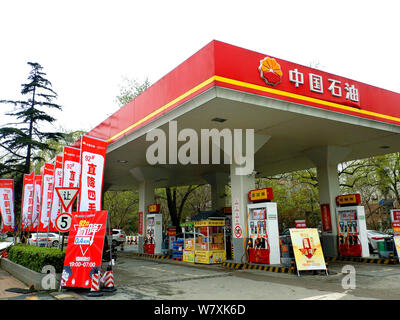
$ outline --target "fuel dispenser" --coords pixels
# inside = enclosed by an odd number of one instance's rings
[[[248,211],[247,224],[246,250],[247,250],[249,262],[268,264],[280,264],[280,257],[279,234],[277,210],[277,204],[271,201],[273,198],[273,193],[272,188],[262,188],[264,189],[251,190],[248,194],[249,202],[253,202],[247,206]]]
[[[162,248],[162,215],[159,210],[161,209],[160,204],[153,204],[148,206],[148,213],[146,219],[146,233],[144,241],[144,252],[150,254],[161,254]]]
[[[340,256],[349,257],[369,257],[370,253],[369,250],[367,232],[364,207],[360,205],[361,201],[361,198],[359,194],[352,194],[348,195],[336,196],[336,203],[337,207],[336,209],[338,225],[338,250]]]

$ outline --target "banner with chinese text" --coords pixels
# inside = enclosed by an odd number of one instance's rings
[[[55,226],[55,221],[58,215],[61,214],[61,203],[59,198],[55,193],[55,188],[57,187],[61,187],[63,183],[63,156],[59,155],[56,158],[54,174],[53,183],[52,198],[52,204],[50,214],[50,231],[57,231],[57,230]]]
[[[21,229],[25,231],[29,230],[32,224],[33,205],[34,195],[34,171],[30,174],[24,174],[23,183],[22,203],[21,212]]]
[[[32,220],[32,224],[29,230],[30,231],[37,231],[39,224],[40,210],[41,204],[41,200],[42,192],[41,194],[42,186],[42,176],[40,175],[35,175],[34,178],[34,190],[33,209]]]
[[[13,179],[0,179],[0,209],[2,220],[2,224],[0,232],[13,232],[14,230],[15,219],[14,216],[14,190]]]
[[[49,229],[49,217],[51,209],[53,197],[54,173],[54,165],[49,163],[45,163],[43,173],[42,183],[40,211],[39,226],[39,232],[47,232]]]
[[[63,187],[79,187],[80,174],[81,170],[80,155],[81,150],[76,148],[66,146],[64,147],[63,170]],[[71,213],[72,211],[72,204],[68,212]]]
[[[101,202],[103,179],[104,172],[107,141],[87,136],[82,136],[81,145],[81,172],[80,187],[78,211],[101,211]]]
[[[310,270],[326,270],[326,267],[323,253],[322,248],[319,237],[318,230],[314,228],[302,228],[300,229],[289,229],[293,247],[293,252],[294,252],[297,270],[301,271]]]
[[[101,269],[102,254],[105,236],[107,216],[107,211],[89,211],[87,212],[74,212],[72,215],[71,227],[69,233],[69,237],[65,256],[64,265],[61,282],[61,287],[91,287],[91,275]]]

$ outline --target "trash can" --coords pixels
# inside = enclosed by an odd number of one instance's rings
[[[389,238],[378,242],[378,249],[379,257],[387,259],[393,256],[393,240]]]

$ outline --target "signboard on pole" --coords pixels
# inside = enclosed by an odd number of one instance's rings
[[[293,247],[297,269],[298,271],[317,270],[326,270],[326,267],[323,253],[317,229],[313,228],[307,228],[303,229],[301,228],[299,229],[289,229]]]
[[[107,211],[89,211],[85,212],[73,212],[72,217],[71,226],[69,230],[69,238],[67,246],[61,281],[61,287],[82,287],[87,288],[91,286],[91,278],[93,274],[98,272],[101,268],[102,254],[106,229]]]
[[[64,212],[68,212],[69,209],[73,203],[78,194],[80,188],[76,187],[56,187],[55,189],[58,196],[60,200],[62,206],[64,210]]]
[[[68,232],[70,228],[72,220],[72,215],[68,213],[62,213],[56,218],[55,225],[57,231],[62,232]]]
[[[390,211],[392,223],[392,230],[394,235],[396,236],[400,236],[400,210],[398,209],[394,209],[390,210]]]

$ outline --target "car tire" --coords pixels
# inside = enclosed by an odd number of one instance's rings
[[[56,240],[52,242],[52,246],[53,248],[57,248],[59,246],[59,242],[60,241]]]

